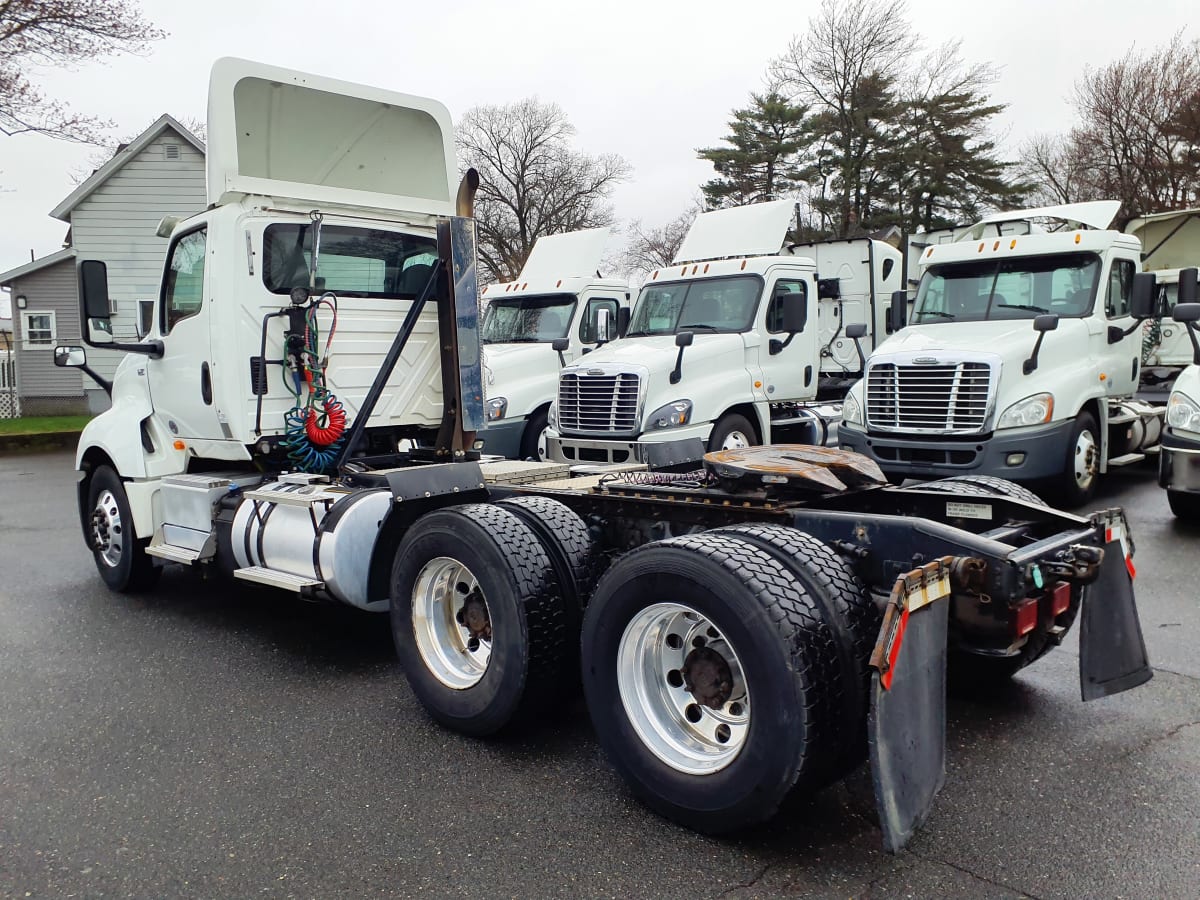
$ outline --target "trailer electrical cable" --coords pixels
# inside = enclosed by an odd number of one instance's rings
[[[288,373],[296,384],[286,384],[297,403],[285,415],[285,438],[282,445],[293,465],[301,471],[317,474],[327,473],[333,469],[345,438],[347,415],[342,403],[327,387],[325,377],[331,343],[337,327],[338,309],[336,294],[326,292],[309,306],[305,313],[303,345],[297,369]],[[322,348],[318,315],[323,306],[331,312],[330,327]]]

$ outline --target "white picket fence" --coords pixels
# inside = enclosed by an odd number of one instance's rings
[[[20,416],[20,406],[17,392],[16,375],[16,363],[13,352],[6,350],[0,350],[0,418],[16,418]]]

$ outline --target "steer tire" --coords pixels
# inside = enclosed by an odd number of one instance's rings
[[[603,558],[598,543],[581,517],[560,501],[540,496],[523,496],[501,500],[495,505],[511,512],[524,522],[540,539],[549,559],[562,596],[566,630],[569,640],[564,659],[564,692],[575,693],[579,686],[579,637],[584,609],[589,601],[599,576]]]
[[[816,597],[771,553],[732,535],[707,533],[676,537],[642,546],[619,559],[601,580],[585,614],[582,643],[584,691],[599,743],[636,796],[659,814],[695,830],[716,834],[754,825],[772,816],[792,789],[813,790],[823,785],[831,754],[836,753],[835,720],[840,714],[841,669],[837,651]],[[701,695],[680,677],[697,651],[722,646],[732,649],[737,665],[726,685],[744,683],[747,693],[743,730],[726,749],[721,743],[719,727],[706,746],[689,736],[685,719],[694,706],[697,717],[711,715],[700,708]],[[689,614],[712,643],[686,636],[683,644],[671,625],[639,627],[663,612],[686,624]],[[693,764],[679,747],[693,747],[701,762]],[[737,714],[731,701],[718,711]],[[655,731],[653,723],[666,723],[667,732]],[[683,735],[673,745],[663,734]],[[728,755],[714,762],[713,752]],[[670,657],[671,646],[683,647]],[[668,669],[677,658],[679,669]]]
[[[570,613],[549,557],[538,535],[511,510],[488,504],[473,504],[430,512],[416,521],[402,541],[396,555],[391,576],[391,625],[397,653],[413,692],[434,719],[453,730],[473,736],[485,736],[542,713],[559,698],[563,679],[574,668],[571,663],[577,638],[577,614]],[[452,684],[434,670],[438,659],[429,646],[444,648],[448,658],[459,664],[474,655],[453,644],[454,637],[439,641],[432,637],[432,624],[442,613],[453,636],[445,596],[431,603],[432,614],[424,616],[417,592],[423,572],[436,570],[440,560],[457,561],[476,579],[485,604],[491,631],[490,655],[475,682]],[[461,592],[462,579],[451,590]]]
[[[839,748],[828,781],[837,780],[858,766],[867,756],[866,722],[869,703],[870,670],[869,661],[877,639],[882,618],[865,585],[845,560],[820,540],[795,528],[771,524],[751,524],[721,528],[708,533],[735,536],[768,552],[794,575],[810,595],[819,601],[823,620],[833,635],[840,662],[841,714],[837,722]]]
[[[721,417],[715,424],[708,440],[707,446],[708,452],[715,452],[723,449],[725,443],[731,435],[738,434],[742,435],[749,445],[757,445],[760,441],[755,426],[744,416],[734,413],[730,413]]]
[[[530,416],[522,433],[520,444],[519,455],[520,459],[531,459],[537,461],[546,461],[546,457],[542,455],[539,449],[543,432],[548,428],[548,407],[537,410]]]
[[[950,492],[959,492],[977,495],[989,494],[1010,497],[1043,507],[1047,506],[1046,502],[1038,495],[1031,490],[1017,483],[999,477],[978,475],[961,475],[937,480],[916,486],[920,489]],[[972,489],[963,489],[965,485],[970,485]]]
[[[135,593],[144,591],[156,585],[162,570],[146,552],[147,541],[136,538],[132,514],[122,480],[110,466],[100,466],[94,471],[88,486],[88,505],[85,514],[88,539],[100,577],[111,590],[122,593]],[[110,547],[117,549],[107,554],[98,547],[93,532],[93,515],[100,511],[101,499],[106,493],[110,499],[105,504],[105,520],[108,524]]]
[[[1167,497],[1169,506],[1174,516],[1184,521],[1194,523],[1200,523],[1200,494],[1168,490]]]

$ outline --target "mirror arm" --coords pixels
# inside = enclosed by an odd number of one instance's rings
[[[860,343],[860,338],[856,337],[853,338],[857,354],[859,358],[862,369],[865,373],[865,368],[866,358]]]
[[[565,357],[563,351],[559,350],[557,353],[559,360],[560,364],[560,368],[564,368],[566,364]]]
[[[1185,325],[1193,350],[1193,364],[1200,365],[1200,342],[1197,335],[1197,328],[1195,323],[1188,323]]]
[[[770,339],[769,344],[769,354],[774,355],[778,354],[790,344],[797,332],[789,332],[787,338],[781,342],[779,339]]]
[[[131,344],[121,343],[109,343],[97,344],[90,341],[84,341],[96,349],[114,350],[147,355],[155,359],[161,358],[164,353],[164,346],[161,340],[151,341]]]
[[[679,346],[678,351],[677,358],[674,370],[670,373],[669,380],[670,384],[677,384],[681,379],[682,374],[681,369],[682,359],[684,354],[685,346]]]
[[[1033,349],[1031,355],[1023,364],[1023,374],[1028,375],[1037,369],[1038,365],[1038,356],[1045,332],[1039,332]]]
[[[112,382],[102,377],[93,369],[86,364],[78,367],[83,373],[87,375],[102,388],[110,398],[112,394]]]

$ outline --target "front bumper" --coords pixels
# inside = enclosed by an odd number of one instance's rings
[[[633,438],[611,439],[561,435],[552,430],[548,433],[548,455],[551,460],[570,465],[584,463],[619,464],[645,462],[645,445],[681,441],[696,438],[706,443],[714,423],[706,422],[677,428],[667,428],[644,433]]]
[[[872,434],[841,424],[837,434],[837,446],[870,456],[888,474],[915,478],[946,477],[965,473],[997,476],[1016,481],[1030,481],[1059,476],[1063,471],[1074,422],[1068,421],[1048,425],[994,432],[989,436],[966,437],[933,435],[919,438],[881,433]]]
[[[523,417],[515,417],[488,423],[485,430],[479,435],[484,442],[483,452],[502,456],[511,459],[518,459],[527,420]]]
[[[1200,440],[1183,436],[1172,430],[1167,430],[1163,435],[1159,460],[1159,485],[1173,492],[1200,493]]]

